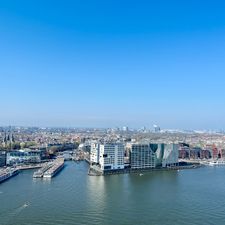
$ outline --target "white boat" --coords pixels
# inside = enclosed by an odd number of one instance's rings
[[[225,166],[225,161],[223,160],[217,160],[215,161],[211,161],[209,162],[209,166]]]
[[[29,203],[26,203],[22,206],[25,208],[29,206]]]

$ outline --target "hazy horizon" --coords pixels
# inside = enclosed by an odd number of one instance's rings
[[[203,1],[190,1],[186,3],[178,1],[168,1],[155,2],[149,1],[68,1],[42,1],[34,2],[25,0],[12,2],[4,0],[0,3],[0,93],[1,98],[0,126],[14,125],[21,126],[119,127],[126,126],[134,128],[144,127],[151,128],[153,124],[157,124],[163,129],[223,129],[225,125],[225,104],[224,100],[225,68],[225,2],[215,1],[211,3]]]

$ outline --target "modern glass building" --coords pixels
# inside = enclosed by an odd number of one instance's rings
[[[22,150],[19,150],[11,151],[7,153],[7,162],[6,160],[7,165],[10,165],[24,163],[37,163],[41,162],[42,157],[43,153],[43,152],[39,150],[35,150],[26,149]]]
[[[132,144],[130,154],[130,165],[132,169],[137,169],[154,168],[156,165],[156,155],[154,151],[151,148],[149,144]]]
[[[178,144],[165,144],[164,147],[164,151],[162,161],[162,167],[174,166],[177,165],[178,161],[179,154],[178,150],[179,148]]]
[[[130,152],[130,165],[132,169],[136,169],[153,168],[157,166],[160,167],[165,167],[177,165],[178,161],[178,145],[176,144],[166,144],[162,143],[156,144],[152,143],[148,144],[134,143],[136,144],[132,144]]]

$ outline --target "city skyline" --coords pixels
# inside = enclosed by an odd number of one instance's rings
[[[43,1],[34,2],[26,1],[16,1],[12,4],[4,0],[0,4],[0,90],[1,98],[0,125],[93,127],[116,127],[127,126],[136,128],[143,126],[150,127],[154,124],[159,124],[162,128],[185,129],[223,129],[225,125],[224,115],[225,111],[223,87],[225,83],[224,71],[225,49],[225,25],[224,2],[218,1],[212,3],[188,1],[188,6],[178,1],[154,3],[147,1],[135,2],[103,1],[94,2],[67,1],[61,2]]]

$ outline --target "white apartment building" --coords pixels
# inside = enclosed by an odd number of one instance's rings
[[[99,163],[102,171],[107,170],[111,170],[124,169],[124,145],[120,143],[108,143],[104,144],[100,144],[100,148]]]
[[[92,142],[91,143],[91,147],[90,156],[90,160],[93,164],[94,163],[98,164],[99,162],[100,148],[100,144],[98,142],[94,141]]]

